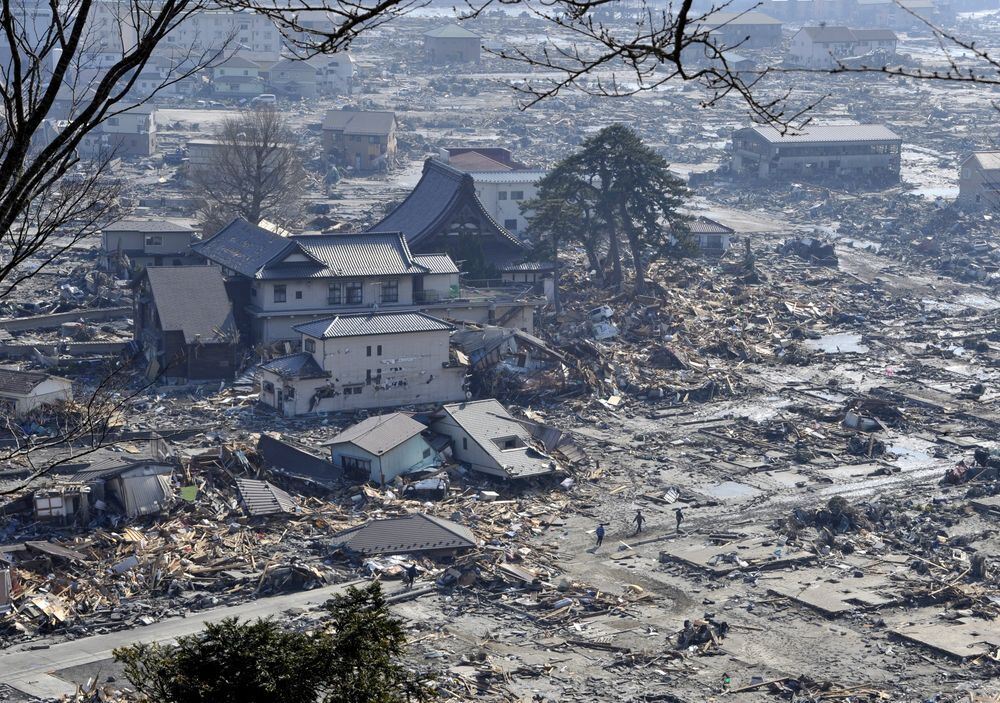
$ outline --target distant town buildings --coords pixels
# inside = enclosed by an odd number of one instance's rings
[[[817,68],[827,68],[836,65],[839,59],[876,54],[886,61],[894,57],[896,50],[897,38],[894,32],[888,29],[853,29],[841,26],[802,27],[792,38],[788,53],[789,60],[796,65]]]
[[[958,203],[965,206],[996,208],[1000,203],[1000,151],[983,151],[973,153],[963,159],[960,166]]]
[[[433,64],[472,63],[479,63],[480,57],[482,38],[477,34],[457,24],[450,24],[424,32],[423,39],[424,58],[427,62]]]
[[[835,178],[849,178],[874,184],[899,182],[900,175],[901,138],[883,125],[808,125],[802,132],[783,134],[773,127],[760,126],[735,130],[732,140],[732,171],[740,176],[762,179],[797,178],[821,180]]]
[[[714,12],[699,22],[699,30],[708,31],[718,46],[737,48],[738,50],[778,46],[782,40],[782,21],[762,12],[754,11],[744,12]]]
[[[93,130],[83,137],[79,149],[80,155],[85,158],[96,158],[101,157],[132,158],[148,157],[154,154],[157,146],[156,133],[156,109],[148,105],[138,105],[127,110],[109,117],[102,122]]]

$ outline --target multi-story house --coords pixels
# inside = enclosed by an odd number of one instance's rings
[[[458,267],[447,254],[412,254],[403,233],[395,232],[371,232],[348,234],[282,236],[237,218],[217,234],[192,246],[194,252],[208,262],[221,266],[227,278],[227,288],[242,334],[254,344],[293,343],[300,341],[298,325],[334,315],[390,311],[418,311],[453,320],[499,324],[532,331],[534,306],[543,302],[516,289],[492,290],[471,290],[461,285]]]
[[[261,67],[258,62],[237,54],[230,57],[222,63],[212,68],[212,89],[217,96],[235,98],[252,98],[262,93],[265,85],[264,80],[261,75]]]
[[[391,166],[396,152],[396,118],[392,111],[366,111],[343,109],[328,111],[322,124],[324,150],[330,162],[339,167],[349,167],[359,171],[372,171]]]
[[[451,325],[419,311],[357,313],[339,315],[295,326],[295,332],[301,336],[301,352],[276,358],[259,366],[260,400],[288,417],[310,413],[444,403],[466,398],[468,368],[450,349]]]
[[[102,268],[111,269],[116,267],[116,262],[121,263],[127,258],[133,269],[148,266],[181,266],[192,262],[190,248],[193,238],[193,231],[190,227],[163,219],[123,219],[102,228],[100,259]]]

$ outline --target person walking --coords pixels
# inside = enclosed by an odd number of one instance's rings
[[[417,572],[415,564],[411,563],[412,564],[408,565],[405,571],[406,583],[407,589],[411,589],[414,585]]]
[[[681,508],[676,508],[675,510],[676,526],[676,530],[679,534],[681,528],[681,524],[683,520],[683,514]]]
[[[636,514],[633,520],[636,526],[636,530],[634,534],[637,535],[642,532],[642,528],[645,521],[645,519],[640,509],[636,509]]]
[[[597,541],[595,546],[599,548],[602,544],[605,536],[605,529],[603,523],[599,523],[599,524],[596,530],[596,535]]]

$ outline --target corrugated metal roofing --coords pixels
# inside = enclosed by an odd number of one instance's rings
[[[535,183],[546,175],[545,170],[512,170],[503,172],[467,171],[473,178],[476,182],[504,184],[513,183]]]
[[[106,232],[131,232],[156,233],[183,232],[190,233],[194,231],[190,227],[164,219],[124,219],[108,225],[101,229]]]
[[[321,378],[329,375],[318,364],[312,355],[306,352],[300,352],[293,354],[275,358],[260,365],[261,368],[276,374],[284,378]]]
[[[459,273],[458,267],[448,254],[442,253],[435,253],[433,254],[420,254],[414,255],[414,259],[417,264],[427,269],[427,273],[434,274],[455,274]]]
[[[286,492],[270,483],[265,481],[242,478],[236,478],[236,485],[240,499],[248,515],[252,517],[271,515],[280,513],[293,514],[297,511],[297,507],[291,496]]]
[[[342,315],[296,326],[295,330],[309,336],[320,339],[390,334],[400,334],[453,329],[450,325],[432,316],[417,312],[383,312]]]
[[[512,478],[523,478],[551,473],[555,471],[554,461],[529,446],[503,450],[492,440],[511,437],[518,437],[526,444],[530,443],[532,435],[525,427],[511,416],[503,405],[493,398],[479,401],[443,405],[442,411],[467,433],[495,462],[497,468]],[[431,428],[448,435],[447,423],[436,422]]]
[[[350,443],[376,456],[380,456],[426,430],[426,426],[403,413],[396,412],[389,414],[370,417],[346,429],[324,444],[328,446],[337,444]]]
[[[769,142],[776,144],[873,141],[901,141],[900,137],[883,125],[865,125],[858,124],[854,125],[809,125],[799,132],[783,135],[775,128],[770,126],[755,126],[748,129],[755,132]]]
[[[323,235],[299,235],[289,238],[289,246],[257,272],[256,279],[355,277],[366,276],[384,276],[423,273],[424,269],[415,261],[401,232],[365,232],[361,233]],[[312,261],[284,263],[282,258],[297,252],[308,257]]]
[[[457,523],[421,513],[417,513],[398,518],[371,521],[361,526],[344,531],[334,536],[332,544],[348,551],[364,555],[391,554],[401,554],[427,551],[471,548],[476,546],[476,539],[471,530]]]
[[[688,227],[691,234],[732,234],[735,230],[704,216],[700,216],[689,222]]]

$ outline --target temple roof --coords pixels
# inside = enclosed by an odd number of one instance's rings
[[[432,239],[443,232],[450,223],[454,214],[467,205],[478,211],[483,221],[488,223],[499,239],[505,241],[518,250],[526,250],[527,246],[493,219],[484,208],[475,191],[474,181],[472,177],[434,158],[425,160],[422,177],[409,196],[380,222],[369,228],[370,232],[402,231],[411,247]]]

